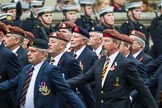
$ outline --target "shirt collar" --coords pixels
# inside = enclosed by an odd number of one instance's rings
[[[85,49],[86,45],[82,47],[82,48],[75,52],[75,54],[78,56],[75,58],[78,58],[84,49]]]
[[[41,62],[34,66],[34,70],[41,67],[45,60]]]
[[[113,54],[109,56],[110,61],[114,61],[116,57],[119,53],[119,51],[118,51]],[[108,58],[108,57],[107,56],[107,58]]]
[[[55,57],[54,56],[55,63],[56,61],[57,65],[60,59],[64,53],[63,51],[62,53],[61,53]]]
[[[94,50],[97,56],[99,56],[99,55],[102,50],[102,45],[101,45],[95,50]]]
[[[19,46],[17,47],[13,50],[11,51],[16,54],[17,50],[21,47]]]
[[[142,50],[140,51],[139,51],[134,54],[133,55],[134,58],[136,58]]]

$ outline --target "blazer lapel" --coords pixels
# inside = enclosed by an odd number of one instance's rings
[[[40,84],[42,78],[42,74],[45,72],[45,68],[48,64],[48,62],[46,60],[42,65],[40,69],[36,78],[34,90],[34,101],[35,101],[38,91],[39,88],[38,88]]]
[[[104,57],[100,59],[100,63],[98,65],[97,70],[98,74],[97,72],[98,77],[97,81],[99,81],[99,85],[101,86],[101,77],[104,66],[106,60],[106,56],[104,56]]]
[[[65,58],[66,58],[66,54],[64,53],[61,57],[59,61],[57,67],[58,65],[61,69],[63,67]]]
[[[122,55],[119,53],[113,62],[109,70],[104,83],[105,84],[107,81],[108,83],[110,79],[111,81],[111,78],[110,78],[113,73],[117,72],[117,69],[121,62]],[[103,88],[104,86],[103,84]]]
[[[20,95],[24,86],[26,78],[27,78],[27,72],[30,68],[32,65],[30,65],[25,69],[24,70],[21,74],[20,72],[21,78],[20,77],[21,80],[19,84],[19,87],[21,88],[19,88],[17,93],[19,94],[17,94],[19,98],[20,96]]]

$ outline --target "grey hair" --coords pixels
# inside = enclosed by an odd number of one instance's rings
[[[138,37],[136,37],[136,40],[137,42],[142,44],[142,49],[146,48],[145,47],[145,41]]]

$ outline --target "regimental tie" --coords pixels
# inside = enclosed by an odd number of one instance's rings
[[[104,77],[107,69],[109,65],[110,60],[109,57],[106,61],[106,63],[101,75],[101,79],[102,81]]]
[[[76,60],[77,54],[75,52],[73,55],[73,59],[74,57]]]
[[[20,101],[20,105],[24,105],[25,104],[26,94],[28,90],[29,85],[33,74],[34,69],[33,65],[27,72],[27,78],[26,79],[21,93],[19,103]]]
[[[53,65],[55,61],[53,57],[51,57],[50,64]]]

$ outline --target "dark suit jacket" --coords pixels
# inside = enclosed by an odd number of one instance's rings
[[[156,95],[155,97],[158,104],[160,104],[160,95],[162,88],[162,83],[161,85],[162,79],[162,72],[161,74],[162,70],[162,63],[159,68],[157,70],[155,74],[145,82],[149,88],[151,88],[155,86],[157,86],[157,90]]]
[[[55,66],[50,65],[49,63],[45,61],[41,67],[36,78],[36,80],[34,90],[34,102],[35,108],[54,108],[57,106],[56,97],[56,91],[57,91],[65,97],[71,106],[73,108],[85,108],[81,101],[73,92],[70,88],[68,84],[65,81],[62,76],[60,69]],[[18,77],[15,78],[10,80],[11,81],[6,81],[0,84],[0,89],[3,90],[9,90],[14,89],[17,85],[18,89],[17,94],[17,100],[16,98],[18,108],[19,106],[19,99],[23,88],[24,82],[25,84],[25,80],[27,77],[27,71],[31,66],[32,65],[28,65],[24,67],[21,73]],[[42,82],[47,84],[46,85],[45,87],[47,87],[48,88],[46,92],[40,91],[40,88],[44,86],[41,86],[40,86]]]
[[[58,65],[57,65],[62,71],[65,75],[65,79],[68,79],[78,75],[79,74],[81,74],[82,73],[80,68],[79,63],[76,59],[72,58],[69,54],[65,53],[64,53],[60,59]]]
[[[95,81],[96,91],[96,96],[97,100],[96,104],[96,108],[130,108],[130,101],[129,96],[132,86],[138,91],[140,95],[143,100],[147,105],[148,108],[157,108],[157,107],[156,103],[148,89],[144,84],[140,78],[138,73],[133,62],[132,62],[128,59],[124,57],[119,53],[115,59],[113,65],[111,66],[117,65],[113,68],[115,69],[110,71],[109,72],[107,76],[103,87],[101,87],[101,74],[104,66],[105,60],[106,62],[106,57],[100,59],[96,61],[92,68],[85,73],[86,74],[81,74],[78,76],[71,79],[67,81],[70,85],[77,86],[93,81]],[[116,80],[119,79],[119,81]]]
[[[128,58],[134,62],[136,66],[137,70],[139,73],[140,77],[144,80],[148,79],[147,78],[147,73],[146,72],[145,65],[144,64],[140,62],[130,54],[129,54],[127,58]]]
[[[146,64],[152,60],[153,58],[147,54],[145,53],[143,52],[145,51],[141,51],[136,58],[137,59],[144,64]]]
[[[0,47],[0,82],[4,82],[2,81],[8,80],[17,76],[19,72],[20,73],[21,72],[19,62],[18,64],[18,60],[15,54],[10,51],[9,49],[5,48],[3,44],[1,44]],[[8,92],[4,92],[0,91],[0,106],[3,106],[5,108],[12,108],[12,104],[13,104],[11,100],[11,97],[13,100],[13,94]]]
[[[90,69],[93,65],[94,63],[98,58],[96,54],[87,46],[85,48],[77,59],[78,60],[80,65],[82,65],[83,65],[83,69],[82,66],[81,67],[81,68],[83,72],[84,73]],[[94,98],[92,89],[91,89],[89,84],[79,87],[79,89],[83,97],[87,107],[89,108],[93,108],[95,103],[95,99]],[[84,87],[87,86],[86,88]]]
[[[27,51],[21,46],[20,47],[17,51],[16,54],[17,52],[17,57],[21,67],[22,69],[25,65],[29,64],[27,55]]]
[[[70,56],[69,54],[65,53],[64,53],[60,59],[58,64],[57,65],[61,70],[64,77],[66,79],[73,78],[71,77],[77,76],[77,75],[82,73],[79,65],[78,61]],[[58,94],[58,98],[57,98],[59,106],[59,108],[71,108],[71,106],[69,106],[69,104],[67,100],[62,95]],[[72,89],[75,91],[75,88]]]
[[[77,59],[80,63],[81,62],[82,65],[83,63],[83,71],[84,73],[88,71],[93,65],[94,63],[98,58],[96,54],[86,46],[82,53],[80,55]]]
[[[162,63],[162,54],[161,54],[155,59],[154,59],[145,65],[146,71],[150,76],[153,75]]]

